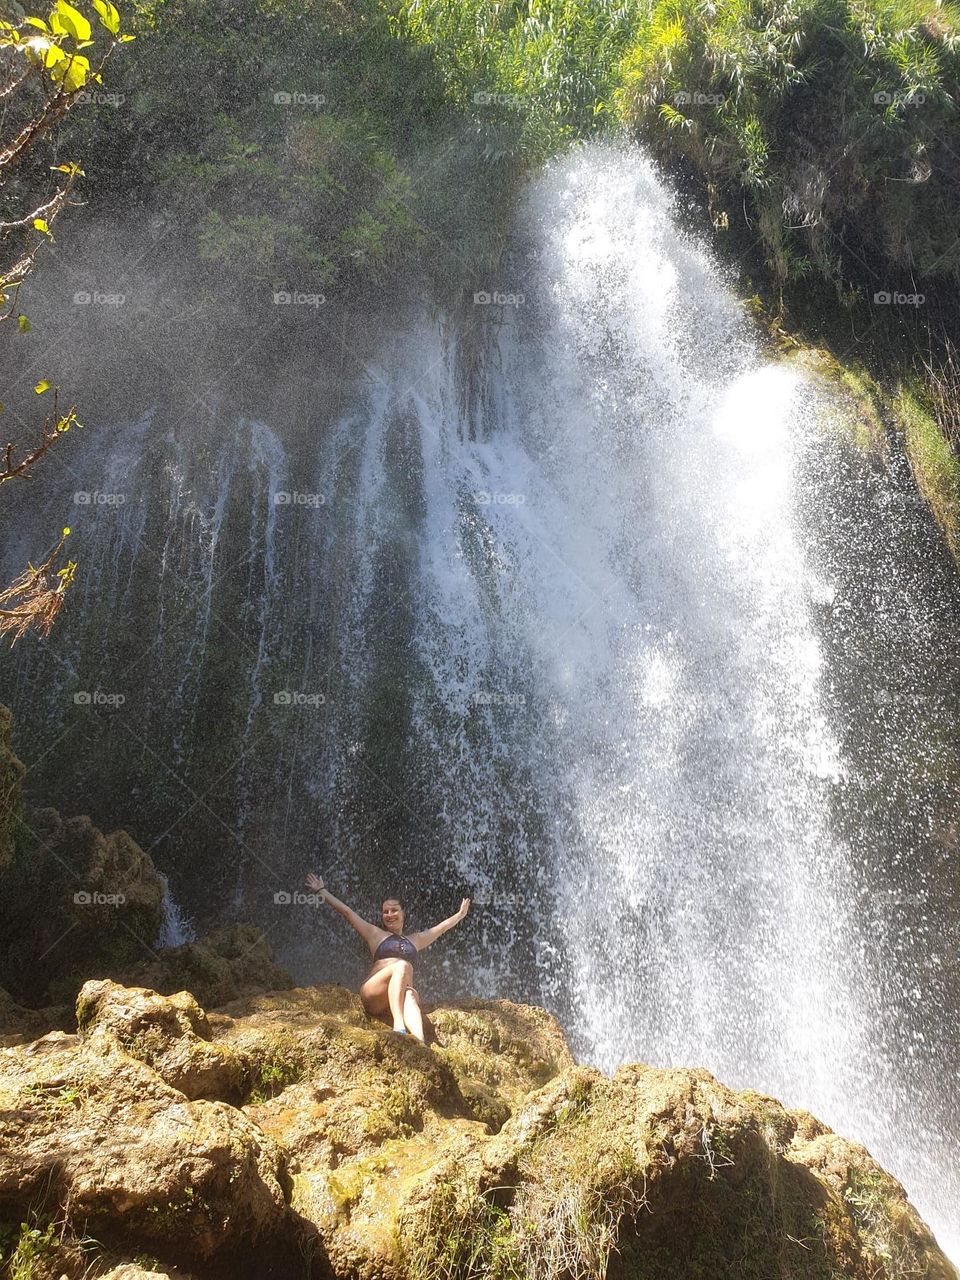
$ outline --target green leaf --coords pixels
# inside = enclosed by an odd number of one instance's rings
[[[55,81],[62,81],[64,89],[68,92],[75,92],[85,84],[89,76],[90,66],[89,60],[82,55],[75,54],[66,58],[53,69],[50,77]]]
[[[120,19],[117,9],[109,0],[93,0],[93,5],[100,17],[101,23],[112,35],[118,35]]]
[[[135,40],[136,36],[129,34],[124,34],[120,36],[120,42],[129,42]]]
[[[33,221],[33,227],[37,230],[49,235],[49,228],[45,219],[41,218],[35,218]]]
[[[35,393],[41,394],[47,391],[52,385],[48,380],[42,379],[34,386]]]
[[[18,327],[20,332],[25,333],[32,331],[32,326],[26,315],[22,314],[18,314]]]
[[[27,24],[31,25],[43,31],[48,32],[49,28],[46,22],[40,18],[35,16],[27,16],[24,20]]]
[[[57,0],[55,12],[51,17],[52,23],[58,15],[68,34],[78,41],[85,41],[90,39],[91,33],[91,25],[82,13],[64,0]]]

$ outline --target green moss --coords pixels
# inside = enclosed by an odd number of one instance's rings
[[[288,1087],[307,1076],[317,1063],[317,1056],[294,1035],[276,1034],[265,1038],[258,1043],[254,1052],[255,1064],[252,1084],[247,1103],[256,1105],[276,1096]]]
[[[918,487],[926,499],[954,555],[960,553],[960,460],[943,434],[933,414],[921,399],[922,393],[917,385],[900,384],[894,403],[894,407],[905,434],[906,449]]]

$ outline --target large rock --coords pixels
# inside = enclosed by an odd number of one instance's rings
[[[0,903],[0,981],[20,1001],[27,1004],[71,1002],[83,981],[92,974],[125,970],[151,954],[162,924],[163,884],[151,860],[125,831],[104,834],[85,816],[63,819],[55,809],[41,809],[30,814],[29,827],[18,842],[14,860],[4,873]]]
[[[4,989],[0,987],[0,1045],[5,1046],[19,1043],[36,1038],[53,1029],[72,1030],[74,1010],[69,1006],[64,1006],[40,1009],[23,1008]]]
[[[104,1036],[91,1043],[59,1032],[27,1046],[0,1051],[0,1212],[9,1218],[44,1213],[51,1218],[64,1217],[103,1244],[149,1253],[169,1263],[204,1268],[204,1274],[227,1272],[272,1253],[285,1258],[290,1231],[283,1187],[283,1157],[271,1140],[239,1111],[221,1102],[192,1102]]]
[[[77,1023],[83,1037],[90,1042],[108,1040],[154,1069],[162,1079],[192,1100],[203,1098],[239,1102],[246,1091],[247,1065],[225,1045],[213,1044],[206,1014],[189,992],[182,991],[168,997],[146,989],[125,987],[108,980],[86,982],[77,1000]]]
[[[92,1273],[140,1280],[181,1267],[200,1280],[422,1280],[433,1276],[457,1280],[868,1280],[959,1280],[899,1186],[861,1147],[832,1133],[810,1116],[755,1093],[731,1091],[704,1071],[625,1066],[612,1078],[573,1062],[556,1022],[541,1010],[482,1000],[431,1011],[435,1040],[426,1047],[365,1018],[356,997],[341,987],[284,990],[238,1000],[208,1015],[184,992],[169,997],[104,981],[86,984],[78,1005],[81,1036],[54,1035],[0,1052],[0,1220],[25,1221],[29,1214],[107,1247]],[[246,1097],[243,1107],[186,1098],[189,1092]],[[68,1254],[61,1274],[82,1280]]]
[[[248,924],[231,924],[214,931],[200,939],[176,947],[156,951],[122,974],[116,972],[110,976],[148,987],[165,994],[187,989],[202,1005],[215,1006],[258,993],[292,988],[294,983],[288,972],[275,962],[270,948],[259,928]]]
[[[22,782],[25,772],[25,767],[15,754],[11,746],[12,714],[6,706],[0,704],[0,873],[13,861],[17,831],[22,807]]]

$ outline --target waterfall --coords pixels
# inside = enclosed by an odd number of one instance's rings
[[[936,665],[944,620],[890,552],[891,536],[909,558],[918,510],[903,516],[909,488],[894,473],[843,475],[852,462],[837,438],[836,403],[811,375],[764,357],[717,265],[698,243],[679,234],[673,197],[636,152],[590,147],[556,162],[527,193],[510,268],[476,303],[483,343],[426,316],[383,351],[374,395],[331,443],[330,466],[363,431],[351,516],[355,561],[340,643],[369,642],[347,698],[356,736],[356,710],[388,662],[383,617],[400,613],[408,718],[395,798],[427,826],[439,810],[443,832],[420,874],[473,884],[481,905],[470,969],[473,990],[501,994],[507,972],[526,974],[525,992],[561,1011],[582,1057],[610,1069],[627,1060],[706,1066],[726,1082],[774,1094],[863,1142],[900,1177],[948,1247],[959,1248],[955,1076],[941,1070],[950,1021],[937,1022],[945,970],[929,963],[937,926],[923,912],[925,871],[896,872],[905,861],[881,798],[887,771],[909,768],[895,750],[866,759],[851,741],[851,722],[878,742],[894,720],[933,745],[944,724],[930,698],[909,698],[911,651]],[[890,955],[898,925],[908,929],[926,993]],[[877,654],[900,652],[897,694],[876,669]],[[870,572],[872,604],[854,603]],[[851,523],[845,548],[834,546],[843,519]],[[946,904],[947,880],[926,886]],[[869,632],[876,652],[856,653]]]
[[[356,377],[304,424],[237,415],[233,434],[174,431],[160,409],[86,445],[80,488],[126,490],[121,507],[89,513],[84,608],[68,614],[48,656],[20,647],[3,693],[42,749],[76,723],[95,745],[93,759],[48,757],[33,776],[46,801],[90,808],[100,823],[128,826],[170,877],[176,900],[198,929],[225,917],[255,919],[301,978],[355,980],[364,962],[342,921],[297,913],[288,893],[311,864],[365,915],[397,889],[414,900],[416,928],[474,896],[472,916],[424,959],[432,990],[544,1001],[562,1017],[580,1058],[610,1069],[627,1060],[707,1067],[731,1086],[756,1089],[813,1112],[897,1174],[947,1250],[960,1257],[960,1145],[956,1048],[958,887],[948,859],[958,820],[956,583],[901,463],[867,464],[841,434],[837,395],[802,367],[766,356],[713,255],[680,228],[685,210],[639,151],[593,144],[556,160],[528,186],[504,271],[453,316],[407,300]],[[125,690],[120,712],[75,711],[68,696],[77,685]],[[144,668],[143,640],[103,627],[105,607],[158,639]],[[185,936],[169,897],[167,936]]]

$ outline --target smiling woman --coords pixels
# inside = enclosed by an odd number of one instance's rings
[[[412,985],[413,964],[418,954],[466,917],[471,899],[463,898],[459,911],[433,927],[405,937],[403,932],[406,910],[398,898],[384,899],[381,910],[382,927],[364,920],[345,904],[329,893],[320,877],[312,873],[306,879],[307,886],[346,919],[368,946],[373,958],[373,965],[360,989],[360,997],[368,1016],[384,1018],[388,1013],[393,1018],[393,1030],[400,1035],[409,1033],[422,1042],[424,1038],[423,1022],[418,993]]]

